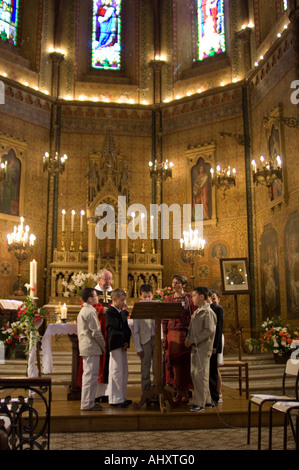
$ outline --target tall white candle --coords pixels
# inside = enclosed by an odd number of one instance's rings
[[[74,229],[74,220],[75,212],[73,209],[71,212],[71,230],[73,233]]]
[[[62,304],[64,305],[61,308],[61,320],[63,320],[67,319],[67,309],[66,304]]]
[[[37,262],[34,260],[30,262],[30,295],[31,297],[35,297],[36,296],[37,280]]]
[[[83,229],[83,217],[85,213],[84,210],[81,210],[80,223],[80,230],[82,233]]]
[[[63,208],[62,213],[62,232],[66,231],[65,230],[65,216],[66,212]]]

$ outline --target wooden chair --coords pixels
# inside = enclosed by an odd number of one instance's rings
[[[283,375],[282,384],[282,395],[277,395],[255,394],[250,396],[248,406],[248,424],[247,443],[250,444],[251,417],[251,405],[254,404],[258,406],[258,450],[260,450],[261,444],[261,421],[262,409],[263,405],[267,402],[288,401],[298,401],[299,399],[298,387],[299,373],[299,360],[289,359],[286,364]],[[291,377],[295,378],[294,397],[286,396],[285,393],[286,385],[286,381],[287,377]]]
[[[221,368],[237,368],[238,370],[238,374],[227,374],[223,375],[223,378],[228,377],[232,378],[234,377],[238,378],[239,384],[239,395],[242,396],[242,381],[245,381],[245,385],[246,397],[248,400],[249,396],[249,379],[248,366],[248,362],[246,362],[239,360],[235,360],[237,361],[224,361],[224,363],[218,366]],[[243,376],[242,372],[243,368],[245,372],[245,375]]]
[[[50,442],[50,423],[52,394],[51,389],[51,378],[26,378],[0,378],[0,419],[2,427],[4,426],[7,437],[7,450],[26,450],[45,449],[49,450]],[[16,390],[15,397],[12,396]],[[5,434],[1,437],[5,438]]]
[[[275,411],[284,414],[284,425],[283,423],[284,428],[283,447],[284,450],[287,450],[287,428],[289,423],[290,423],[292,431],[293,436],[295,441],[297,452],[299,449],[299,439],[298,435],[299,429],[298,430],[299,418],[299,401],[289,402],[277,402],[272,405],[270,409],[269,428],[269,450],[273,449],[272,448],[272,438],[273,416],[273,411]],[[296,417],[296,430],[292,418],[292,412],[295,412]]]

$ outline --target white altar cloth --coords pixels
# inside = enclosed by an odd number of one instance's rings
[[[77,334],[77,324],[71,323],[56,323],[54,324],[49,324],[43,336],[41,344],[42,353],[43,371],[44,374],[49,374],[53,372],[53,366],[51,344],[51,336],[58,335],[66,335]]]

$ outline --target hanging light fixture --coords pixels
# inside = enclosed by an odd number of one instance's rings
[[[252,167],[253,181],[256,185],[260,184],[267,187],[268,189],[271,188],[275,181],[278,179],[282,181],[282,161],[280,156],[278,155],[275,160],[266,160],[264,156],[260,156],[260,160],[262,167],[260,168],[258,167],[256,161],[253,159],[251,163]]]
[[[226,190],[236,185],[236,170],[235,168],[231,169],[229,165],[227,168],[223,168],[219,165],[218,165],[215,171],[212,167],[210,171],[211,173],[211,177],[212,185],[214,185],[217,189],[221,189]]]
[[[43,157],[43,172],[47,171],[51,174],[58,173],[62,173],[65,169],[65,163],[67,159],[67,155],[65,154],[61,157],[60,158],[58,152],[54,152],[56,153],[50,155],[47,151]]]
[[[173,163],[167,160],[164,162],[157,162],[157,160],[153,161],[155,162],[151,161],[149,162],[150,174],[151,177],[157,180],[164,181],[169,177],[172,178],[172,171]]]
[[[204,256],[204,249],[207,241],[199,237],[198,230],[192,230],[190,225],[189,227],[189,231],[183,231],[183,237],[180,241],[180,245],[184,252],[184,259],[191,264],[192,272],[190,277],[192,282],[192,287],[194,287],[194,281],[195,277],[194,272],[195,257],[197,256],[201,257]]]

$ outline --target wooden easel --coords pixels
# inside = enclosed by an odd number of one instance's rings
[[[147,399],[158,399],[161,412],[166,412],[166,399],[172,407],[176,407],[177,405],[172,398],[172,394],[164,388],[162,377],[162,356],[161,333],[161,325],[162,319],[167,319],[178,318],[182,313],[183,309],[181,303],[167,303],[150,301],[148,302],[139,302],[134,305],[131,316],[132,319],[151,319],[155,320],[155,385],[151,387],[149,391],[142,394],[140,402],[134,404],[134,408],[140,408],[145,403]]]

